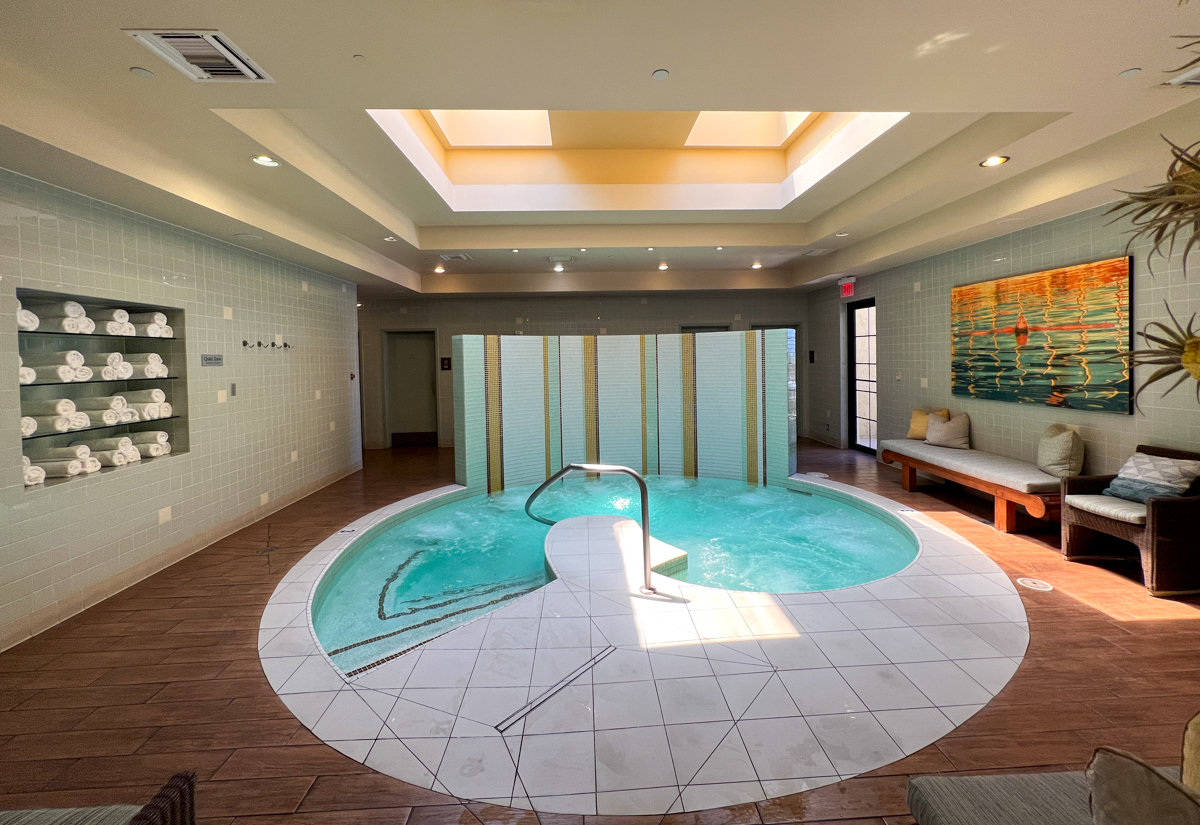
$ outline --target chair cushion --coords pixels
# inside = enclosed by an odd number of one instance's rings
[[[916,777],[909,781],[908,802],[912,815],[920,825],[1093,825],[1088,805],[1088,786],[1084,774],[1078,771],[984,776]]]
[[[1147,506],[1143,503],[1131,501],[1106,495],[1068,495],[1065,499],[1065,504],[1080,510],[1112,519],[1138,525],[1145,525],[1147,516]]]
[[[970,419],[966,413],[961,413],[946,421],[942,420],[939,416],[930,416],[927,420],[927,428],[926,443],[935,446],[966,450],[970,449]]]
[[[1095,752],[1086,772],[1090,793],[1092,825],[1200,825],[1200,797],[1182,784],[1165,776],[1147,763],[1128,753],[1108,747],[1099,747]]]
[[[1062,424],[1053,424],[1046,430],[1038,445],[1037,464],[1038,468],[1051,475],[1061,478],[1071,477],[1079,475],[1083,466],[1085,445],[1078,433]]]
[[[944,409],[927,412],[918,409],[914,409],[911,416],[910,425],[906,438],[912,439],[925,440],[927,436],[927,424],[930,416],[937,416],[944,419],[949,420],[950,414],[948,409]]]
[[[1103,493],[1107,495],[1132,501],[1144,502],[1153,497],[1182,497],[1200,475],[1200,461],[1175,459],[1136,452],[1119,470],[1118,475]]]
[[[0,825],[125,825],[141,810],[141,806],[114,805],[85,808],[35,809],[0,811]]]
[[[909,439],[892,439],[879,442],[879,448],[923,461],[929,464],[1006,487],[1017,491],[1031,493],[1058,492],[1061,480],[1040,470],[1033,464],[976,450],[965,450],[940,447]]]

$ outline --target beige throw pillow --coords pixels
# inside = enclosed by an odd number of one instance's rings
[[[1081,436],[1063,424],[1052,424],[1045,432],[1039,444],[1037,458],[1037,466],[1044,472],[1055,477],[1064,478],[1078,476],[1082,470],[1084,458],[1085,446]]]
[[[929,416],[928,421],[926,443],[932,445],[960,449],[970,449],[969,437],[970,433],[970,419],[966,413],[961,413],[946,421],[937,416]]]
[[[938,416],[945,420],[949,420],[950,414],[948,409],[943,409],[930,412],[926,412],[918,409],[914,409],[911,416],[910,425],[906,438],[924,440],[927,436],[927,424],[930,416]]]
[[[1200,793],[1200,712],[1187,723],[1184,734],[1182,759],[1181,776],[1182,783],[1196,793]]]
[[[1099,747],[1095,752],[1086,772],[1090,791],[1090,806],[1093,825],[1196,825],[1200,825],[1200,796],[1181,784],[1165,776],[1135,756],[1113,748]]]

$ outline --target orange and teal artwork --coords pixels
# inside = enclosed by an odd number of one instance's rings
[[[1132,259],[1124,257],[956,287],[951,292],[952,394],[981,399],[1045,405],[1061,408],[1130,414],[1131,376],[1123,357],[1131,346],[1130,292]]]

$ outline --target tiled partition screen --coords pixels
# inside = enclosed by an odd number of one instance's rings
[[[456,475],[459,483],[488,493],[515,486],[541,482],[566,464],[586,462],[625,465],[646,474],[739,479],[754,484],[776,483],[794,471],[795,434],[794,330],[779,329],[695,334],[610,336],[458,336],[454,338]]]

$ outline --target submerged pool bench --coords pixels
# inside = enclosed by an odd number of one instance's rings
[[[993,495],[995,499],[994,521],[996,529],[1007,533],[1016,532],[1017,505],[1021,505],[1035,518],[1057,520],[1061,510],[1060,479],[1042,471],[1033,464],[976,450],[965,450],[934,446],[915,439],[892,439],[879,442],[880,458],[884,463],[897,463],[901,465],[903,490],[911,492],[917,489],[917,471],[942,478]]]

